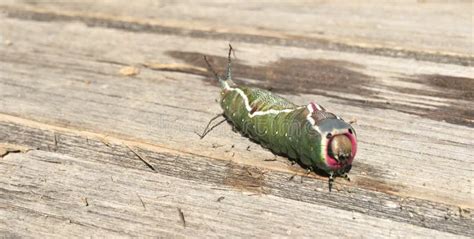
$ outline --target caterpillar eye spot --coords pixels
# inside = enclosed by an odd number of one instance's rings
[[[330,139],[332,136],[331,132],[330,134],[329,132],[326,136],[327,139]]]

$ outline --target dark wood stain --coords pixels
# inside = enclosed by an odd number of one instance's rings
[[[445,98],[458,99],[470,101],[474,101],[474,78],[457,77],[437,74],[429,75],[423,74],[425,75],[415,75],[405,80],[427,85],[436,90],[437,91],[423,91],[424,94],[432,96],[445,97]]]
[[[88,16],[72,16],[58,12],[37,12],[29,10],[0,7],[6,13],[7,17],[12,18],[51,22],[56,21],[79,21],[91,27],[103,27],[135,32],[147,32],[159,34],[166,34],[182,36],[205,39],[220,39],[228,41],[254,43],[262,43],[269,45],[291,46],[312,49],[320,49],[360,53],[392,57],[401,58],[407,58],[419,60],[462,65],[469,66],[473,60],[473,57],[463,56],[454,56],[449,54],[435,53],[437,54],[416,51],[395,49],[384,47],[371,47],[371,48],[331,41],[326,39],[312,37],[296,36],[277,37],[269,36],[264,36],[246,33],[224,33],[213,31],[209,31],[190,29],[184,29],[142,22],[132,22],[125,19],[122,20]]]
[[[357,169],[357,171],[365,173],[367,175],[369,175],[374,178],[385,178],[388,172],[388,169],[375,165],[371,165],[360,161],[361,160],[355,160],[352,165],[353,167]]]
[[[233,79],[238,84],[267,89],[278,93],[293,94],[317,94],[340,100],[347,104],[364,108],[373,108],[388,109],[420,116],[439,121],[474,127],[474,112],[470,103],[462,103],[447,106],[439,106],[433,110],[421,107],[391,102],[372,101],[348,98],[344,93],[355,94],[375,99],[382,99],[378,94],[363,86],[382,87],[371,77],[356,70],[364,67],[350,62],[321,59],[310,59],[282,58],[263,66],[250,66],[237,61],[233,61]],[[430,87],[439,89],[439,92],[392,86],[389,89],[402,93],[417,95],[434,96],[453,99],[474,100],[474,79],[439,75],[422,75],[410,77],[406,80],[425,84]],[[173,57],[184,61],[189,64],[200,67],[206,67],[202,53],[191,52],[171,51],[167,54]],[[224,74],[227,62],[227,58],[213,55],[209,60],[217,72]],[[208,74],[198,71],[191,71],[187,73],[201,75],[210,79]],[[215,80],[206,81],[213,85],[218,85]],[[250,83],[243,79],[250,79],[255,80]]]
[[[326,95],[324,92],[329,90],[344,93],[350,93],[366,95],[373,95],[371,91],[362,87],[371,84],[371,77],[352,69],[364,67],[350,62],[333,60],[317,59],[282,58],[277,61],[264,66],[252,66],[244,64],[237,60],[233,60],[233,80],[238,84],[246,85],[265,89],[286,94],[315,93]],[[173,57],[199,67],[206,67],[202,53],[191,52],[169,51],[168,54]],[[218,73],[223,73],[227,64],[227,58],[217,56],[213,56],[208,58],[210,62]],[[196,71],[191,73],[197,74],[207,77],[210,76],[205,73]],[[243,79],[254,79],[254,83],[245,82]],[[212,81],[213,86],[218,82]]]
[[[429,75],[423,74],[425,75],[417,75],[409,76],[403,80],[426,85],[431,90],[409,89],[411,88],[394,87],[398,92],[404,93],[445,98],[455,100],[462,100],[447,106],[440,106],[433,110],[426,110],[416,113],[422,116],[439,121],[445,121],[451,123],[474,127],[474,110],[472,109],[474,106],[474,78],[457,77],[437,74]],[[410,109],[405,109],[405,111],[410,112]]]
[[[418,78],[415,78],[415,81],[420,82],[425,82],[432,86],[444,88],[452,90],[458,90],[464,93],[471,93],[469,94],[462,94],[462,97],[468,99],[472,100],[474,96],[474,78],[456,77],[452,76],[433,74],[435,75],[428,75],[419,75]]]
[[[231,186],[240,190],[245,191],[256,193],[264,193],[263,189],[265,177],[264,176],[265,172],[256,167],[242,165],[233,163],[229,163],[227,166],[223,183],[225,185]]]
[[[354,184],[361,188],[372,190],[389,194],[392,194],[400,191],[401,185],[396,186],[394,185],[389,184],[383,180],[379,179],[371,178],[367,177],[363,177],[363,179],[355,180],[353,180]]]

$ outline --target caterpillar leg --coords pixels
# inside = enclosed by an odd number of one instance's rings
[[[328,182],[329,192],[331,192],[334,180],[334,173],[332,172],[331,171]]]
[[[350,182],[351,180],[347,173],[345,173],[341,175],[341,177]]]
[[[202,139],[211,131],[216,127],[220,125],[221,124],[226,121],[225,117],[224,119],[220,121],[216,124],[209,128],[209,127],[213,121],[222,116],[224,115],[222,113],[215,116],[209,121],[202,134],[197,133],[195,132],[200,138],[201,139]]]

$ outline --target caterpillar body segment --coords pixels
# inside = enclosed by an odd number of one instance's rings
[[[229,60],[226,79],[222,79],[215,73],[222,87],[220,101],[224,116],[234,125],[237,130],[278,154],[284,154],[313,170],[323,171],[330,175],[330,184],[333,176],[345,175],[350,169],[357,150],[356,133],[352,126],[334,114],[327,111],[321,106],[312,102],[306,105],[300,106],[294,104],[285,99],[266,90],[235,85],[231,80],[231,66],[230,55],[232,48],[229,49]]]

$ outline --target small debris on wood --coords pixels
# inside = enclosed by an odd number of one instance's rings
[[[125,66],[127,67],[122,67],[119,71],[120,74],[126,76],[134,76],[139,74],[140,73],[140,69],[136,67],[130,66]]]
[[[170,64],[150,63],[141,64],[148,68],[153,70],[166,71],[176,72],[191,73],[206,73],[208,72],[206,68],[193,66],[194,65],[180,64]]]
[[[230,149],[224,151],[226,152],[226,153],[231,151],[235,146],[236,145],[231,145]]]
[[[131,146],[126,145],[130,150],[133,153],[147,166],[155,172],[156,172],[155,168],[149,163],[140,155],[134,150],[130,147]]]
[[[105,137],[104,138],[100,138],[100,141],[105,145],[108,147],[111,147],[111,145],[107,140]]]
[[[353,119],[349,120],[349,124],[353,124],[357,123],[357,119],[355,118],[351,118]]]
[[[226,198],[223,196],[220,197],[217,199],[217,202],[220,202],[224,199]]]
[[[2,158],[6,156],[11,153],[26,153],[32,150],[34,150],[33,149],[22,146],[17,145],[5,144],[0,144],[0,158]]]
[[[251,146],[249,145],[246,149],[248,151],[252,151],[250,150]]]
[[[218,148],[223,146],[225,145],[221,145],[219,144],[213,143],[212,146],[212,148]]]
[[[398,203],[391,201],[385,201],[384,205],[389,208],[395,209],[396,208],[400,208],[400,205]]]
[[[86,207],[90,206],[89,205],[87,197],[85,197],[82,199]]]
[[[469,209],[460,207],[458,207],[459,213],[460,218],[469,218],[470,214],[471,213]]]
[[[57,151],[58,147],[59,139],[58,135],[55,133],[54,132],[53,141],[54,146],[53,151]]]
[[[22,151],[20,150],[16,150],[10,149],[0,148],[0,157],[3,157],[9,154],[10,153],[19,153]]]
[[[277,159],[273,158],[275,159],[264,159],[264,161],[277,161]]]
[[[288,181],[292,181],[297,174],[294,174],[288,178]]]
[[[146,210],[146,207],[144,202],[141,197],[140,197],[138,193],[136,193],[136,194],[140,201],[144,209]]]
[[[186,227],[186,223],[183,211],[179,208],[178,207],[178,211],[180,219],[184,228]]]
[[[252,171],[251,173],[248,167],[245,167],[245,169],[248,175],[252,177],[253,177]]]

